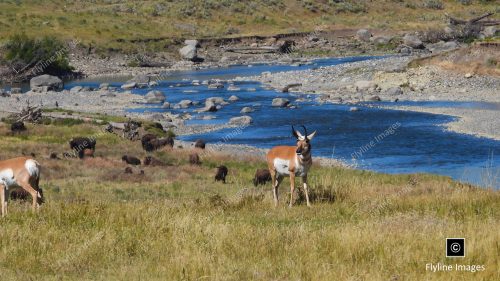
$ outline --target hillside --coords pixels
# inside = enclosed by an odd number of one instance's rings
[[[267,35],[279,33],[364,27],[380,30],[424,30],[430,28],[445,26],[444,13],[467,18],[489,11],[498,12],[497,1],[477,0],[444,1],[436,0],[414,1],[403,0],[359,1],[324,0],[320,1],[300,0],[274,0],[270,1],[256,0],[242,2],[232,0],[212,1],[130,1],[116,0],[72,1],[47,1],[34,0],[30,1],[0,1],[0,41],[4,41],[11,35],[23,32],[30,36],[52,35],[67,40],[78,38],[86,47],[89,43],[94,46],[124,50],[138,48],[137,41],[149,41],[148,48],[161,49],[180,38],[193,37],[199,38],[250,35]]]

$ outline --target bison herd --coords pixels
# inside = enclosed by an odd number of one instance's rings
[[[86,157],[93,157],[95,152],[96,140],[91,138],[81,137],[77,137],[70,140],[69,144],[72,151],[72,153],[63,153],[64,157],[78,158],[82,159]],[[147,152],[152,152],[160,149],[164,147],[174,147],[174,139],[171,137],[160,138],[153,134],[146,134],[141,139],[142,148]],[[142,165],[155,167],[160,166],[170,166],[171,164],[166,163],[152,156],[146,156],[142,161],[137,157],[130,155],[123,155],[121,160],[128,165],[134,166],[138,166]],[[271,181],[271,175],[268,169],[257,169],[252,181],[255,186],[263,185]],[[229,171],[227,167],[223,165],[219,165],[216,169],[214,180],[226,183],[226,178]],[[201,165],[201,160],[199,154],[195,152],[189,154],[188,162],[192,165]],[[194,142],[194,147],[197,149],[205,149],[207,143],[203,140],[199,139]],[[127,174],[132,174],[134,170],[130,167],[126,167],[125,172]],[[56,153],[51,153],[50,158],[53,159],[59,159]],[[142,169],[140,173],[144,173]]]

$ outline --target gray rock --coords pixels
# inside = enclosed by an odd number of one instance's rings
[[[235,125],[240,126],[252,124],[253,120],[250,116],[242,116],[240,117],[234,117],[229,120],[228,124],[231,125]]]
[[[416,49],[421,48],[423,48],[423,44],[422,42],[416,35],[406,34],[403,38],[403,43],[408,46]]]
[[[199,41],[195,39],[188,39],[184,41],[184,44],[188,46],[200,47]]]
[[[289,92],[290,89],[293,88],[302,86],[302,84],[300,83],[291,83],[293,84],[288,84],[281,89],[281,92]]]
[[[373,37],[372,40],[373,43],[376,44],[384,45],[389,43],[392,38],[387,36],[376,36],[378,37]]]
[[[284,98],[274,98],[272,101],[272,106],[275,107],[286,107],[291,102],[288,99]]]
[[[361,81],[357,81],[354,86],[355,86],[358,91],[367,91],[374,90],[377,86],[375,82],[366,80],[359,80]]]
[[[357,107],[351,107],[350,106],[349,111],[354,112],[361,110]]]
[[[209,83],[208,88],[211,89],[219,89],[224,88],[224,85],[222,83],[218,82],[214,83]]]
[[[81,86],[74,86],[76,87],[72,87],[70,90],[70,94],[75,94],[82,91],[83,89],[83,87]]]
[[[148,84],[149,87],[154,87],[159,85],[160,84],[156,81],[150,81]]]
[[[240,112],[240,113],[244,114],[246,113],[250,113],[254,111],[254,109],[250,107],[243,107]]]
[[[182,58],[186,60],[195,61],[197,57],[197,47],[192,45],[187,45],[185,46],[179,50],[179,52]]]
[[[38,90],[43,87],[47,87],[47,91],[51,90],[55,91],[62,90],[64,85],[62,80],[58,77],[45,74],[39,76],[33,77],[30,81],[30,86],[31,90],[35,91]]]
[[[136,82],[129,82],[131,83],[126,83],[121,86],[121,89],[132,89],[136,88],[137,84]]]
[[[232,102],[237,101],[240,99],[236,96],[234,95],[231,96],[227,99]]]
[[[144,98],[146,103],[164,103],[166,99],[165,94],[162,92],[158,90],[154,90],[147,93]]]
[[[386,95],[391,96],[395,96],[402,95],[403,93],[402,89],[400,88],[402,87],[390,87],[392,88],[388,88],[384,93]]]
[[[171,107],[171,104],[168,102],[164,102],[162,106],[162,108],[167,109]]]
[[[428,44],[426,47],[427,49],[433,53],[437,53],[452,50],[458,48],[458,43],[455,41],[443,42],[445,41],[440,41],[440,42],[432,44]]]
[[[189,107],[193,105],[193,102],[190,100],[183,100],[178,103],[178,104],[180,108],[184,109]]]
[[[361,29],[357,31],[356,35],[359,40],[367,42],[369,41],[372,35],[371,32],[365,29]]]
[[[371,95],[367,96],[363,99],[366,101],[381,101],[381,98],[379,96],[375,95]]]

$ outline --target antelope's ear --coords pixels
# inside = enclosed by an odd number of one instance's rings
[[[314,137],[317,131],[314,131],[314,132],[307,136],[308,141],[309,140],[312,140]]]
[[[294,129],[292,125],[292,133],[295,138],[303,140],[304,138],[304,137],[299,131]]]

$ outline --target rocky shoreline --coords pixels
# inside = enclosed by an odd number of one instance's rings
[[[264,73],[258,76],[246,77],[238,77],[239,81],[258,81],[281,92],[293,92],[309,94],[318,103],[331,103],[352,105],[352,111],[360,109],[355,105],[366,102],[386,101],[390,102],[411,101],[435,101],[500,103],[500,77],[454,72],[435,65],[427,65],[416,67],[407,67],[416,57],[406,56],[394,56],[375,60],[356,62],[307,70],[272,73]],[[500,139],[499,121],[495,117],[498,113],[498,109],[476,109],[436,108],[402,106],[389,108],[394,109],[415,111],[456,116],[458,120],[447,125],[447,130],[495,139]],[[304,100],[300,96],[296,102]]]

